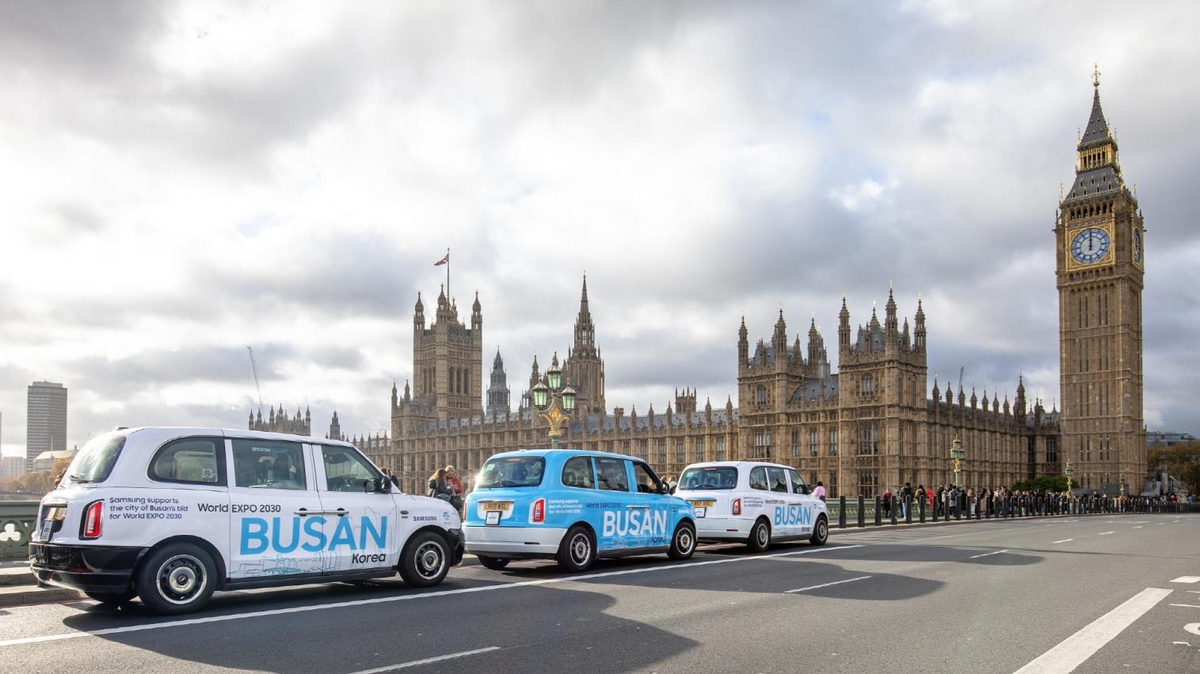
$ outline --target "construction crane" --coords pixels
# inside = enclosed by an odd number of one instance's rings
[[[261,392],[256,362],[251,346],[247,346],[249,355],[258,398],[258,410],[260,418],[262,405],[261,400]]]

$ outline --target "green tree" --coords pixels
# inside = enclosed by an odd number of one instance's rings
[[[1173,476],[1183,482],[1191,493],[1197,493],[1200,489],[1200,440],[1163,447],[1151,448],[1148,452],[1148,469],[1152,472],[1164,468]]]

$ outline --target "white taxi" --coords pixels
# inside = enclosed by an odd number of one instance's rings
[[[694,507],[697,538],[702,541],[743,541],[752,551],[761,552],[774,542],[807,539],[814,545],[824,545],[828,537],[828,514],[825,502],[814,496],[796,469],[785,465],[756,461],[723,461],[690,464],[679,476],[676,495],[688,501]]]
[[[423,587],[441,583],[450,567],[463,559],[459,513],[441,500],[393,492],[391,481],[351,444],[333,440],[272,433],[216,429],[142,428],[120,430],[91,439],[77,454],[57,488],[43,497],[30,545],[31,568],[40,582],[79,589],[105,604],[119,606],[137,596],[150,610],[170,615],[203,607],[214,591],[330,581],[354,581],[400,574],[408,585]]]

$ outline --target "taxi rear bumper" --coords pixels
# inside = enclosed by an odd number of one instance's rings
[[[755,520],[738,517],[698,517],[694,520],[696,525],[696,535],[698,540],[706,541],[746,540],[749,536]]]
[[[466,553],[512,559],[553,557],[558,552],[562,539],[566,533],[566,529],[549,527],[529,527],[464,525],[464,533]]]
[[[40,543],[30,543],[31,571],[40,582],[90,592],[124,592],[130,588],[134,571],[138,562],[146,549],[141,547],[61,545]]]

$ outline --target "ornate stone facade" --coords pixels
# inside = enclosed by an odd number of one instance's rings
[[[763,457],[796,467],[809,481],[824,480],[831,495],[875,495],[903,484],[948,484],[954,480],[948,451],[956,438],[967,452],[959,482],[964,487],[987,488],[1063,471],[1066,460],[1074,462],[1077,485],[1096,489],[1123,472],[1130,483],[1137,483],[1145,465],[1141,363],[1142,218],[1133,195],[1124,187],[1116,160],[1116,146],[1100,111],[1097,87],[1091,122],[1080,143],[1076,184],[1060,206],[1057,225],[1063,415],[1027,399],[1023,381],[1018,378],[1015,397],[953,389],[928,380],[926,315],[919,299],[912,323],[899,317],[894,295],[890,290],[882,323],[875,312],[853,332],[845,297],[838,318],[838,373],[832,372],[823,337],[812,320],[805,345],[798,334],[790,345],[782,310],[769,341],[759,340],[752,354],[743,316],[737,339],[737,401],[698,409],[694,390],[685,388],[662,413],[605,409],[603,366],[584,282],[572,346],[563,367],[564,377],[579,393],[579,407],[560,444],[645,457],[662,474],[677,474],[688,462]],[[391,399],[392,439],[384,451],[379,445],[368,451],[377,463],[399,469],[404,489],[423,493],[426,477],[438,467],[453,464],[470,480],[487,457],[498,451],[549,446],[546,423],[529,406],[527,390],[513,412],[506,405],[507,383],[499,353],[493,366],[488,411],[482,409],[482,319],[479,298],[475,298],[470,329],[459,322],[454,302],[441,294],[435,323],[426,329],[419,296],[414,321],[414,392],[406,381],[402,396],[394,384]],[[1083,230],[1104,230],[1112,244],[1107,253],[1087,261],[1071,252]],[[530,374],[529,388],[543,378],[535,357]]]
[[[311,436],[311,413],[307,407],[302,416],[298,408],[294,417],[289,418],[281,404],[277,411],[273,408],[269,408],[268,416],[264,418],[260,409],[257,413],[251,411],[249,415],[248,430],[284,433],[306,436]]]
[[[1100,105],[1098,71],[1094,78],[1094,97],[1088,124],[1077,146],[1076,174],[1072,187],[1060,204],[1055,225],[1057,287],[1059,291],[1060,325],[1060,382],[1062,402],[1062,437],[1066,460],[1072,463],[1075,481],[1080,487],[1116,493],[1122,478],[1139,491],[1147,460],[1143,409],[1142,334],[1142,296],[1145,260],[1143,216],[1134,193],[1126,185],[1120,168],[1117,143],[1111,133]]]

